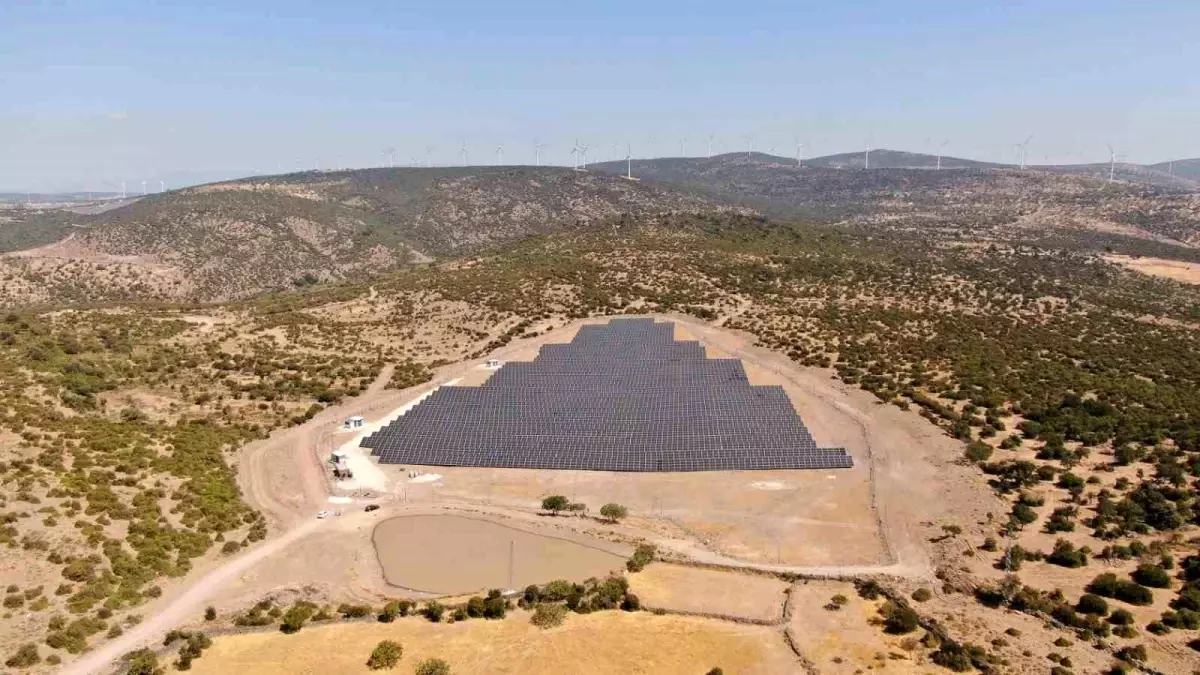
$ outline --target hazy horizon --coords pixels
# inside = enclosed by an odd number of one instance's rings
[[[209,181],[301,170],[388,165],[384,149],[395,147],[395,163],[461,164],[460,146],[466,141],[470,164],[494,164],[501,144],[504,164],[533,164],[535,138],[544,164],[571,165],[574,140],[588,146],[590,163],[625,156],[706,156],[711,134],[714,154],[748,149],[792,157],[799,141],[808,157],[858,151],[868,142],[875,147],[1007,163],[1018,160],[1014,146],[1030,136],[1029,164],[1069,164],[1107,161],[1110,142],[1125,162],[1152,163],[1200,156],[1193,111],[1200,105],[1200,85],[1187,76],[1200,51],[1191,30],[1200,20],[1200,7],[1190,3],[1052,2],[987,8],[935,0],[905,3],[859,2],[804,7],[795,2],[745,6],[675,2],[567,6],[547,3],[445,3],[399,6],[385,3],[213,2],[197,8],[119,0],[101,5],[10,3],[0,6],[0,192],[118,191],[122,180],[130,192]]]

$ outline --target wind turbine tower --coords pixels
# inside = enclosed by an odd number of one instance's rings
[[[1026,169],[1027,163],[1027,155],[1028,145],[1034,136],[1032,134],[1022,143],[1016,145],[1020,149],[1021,155],[1020,167],[1022,170]]]
[[[574,145],[571,149],[570,154],[572,155],[574,163],[573,166],[573,170],[578,171],[579,169],[579,161],[580,150],[577,138]]]
[[[165,192],[165,181],[160,180],[160,192]]]
[[[685,157],[687,156],[686,152],[686,148],[687,138],[685,135],[680,142],[680,157]]]
[[[469,166],[468,157],[468,152],[466,144],[464,139],[461,144],[460,150],[462,158],[462,164],[464,167]]]
[[[503,165],[503,145],[497,145],[497,165]]]
[[[871,149],[869,140],[865,146],[864,159],[864,169],[869,171],[869,160]]]
[[[1117,158],[1117,154],[1111,145],[1107,145],[1110,152],[1110,168],[1109,183],[1114,182],[1115,176],[1115,163]]]
[[[126,182],[122,180],[121,185],[121,198],[124,199],[126,198]]]
[[[802,153],[803,145],[802,143],[797,143],[797,152],[796,156],[797,160],[797,166],[798,168],[802,167],[802,163],[803,157]]]
[[[625,177],[626,179],[631,181],[638,180],[632,176],[631,165],[631,145],[627,144],[627,153],[626,157],[627,165],[627,173]]]
[[[753,152],[754,140],[753,136],[746,136],[748,143],[747,159],[749,160]]]
[[[713,145],[714,135],[710,134],[708,138],[708,158],[711,158],[713,155]]]
[[[142,192],[143,196],[147,196],[147,182],[143,180],[144,181],[141,181],[142,188]]]
[[[534,147],[535,149],[535,166],[540,166],[540,151],[545,145],[541,144],[535,139]]]
[[[941,162],[943,154],[945,148],[950,141],[946,140],[939,144],[939,149],[937,155],[937,159],[936,170],[941,170]]]

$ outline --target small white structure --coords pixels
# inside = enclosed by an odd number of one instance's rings
[[[343,428],[348,430],[359,429],[365,426],[365,421],[363,417],[359,416],[353,416],[346,420],[343,426]]]
[[[488,359],[485,366],[489,369],[496,369],[500,368],[503,364],[503,362],[497,359]]]

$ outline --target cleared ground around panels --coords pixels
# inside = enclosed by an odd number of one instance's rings
[[[387,583],[400,588],[447,595],[461,594],[491,589],[523,588],[531,584],[542,584],[558,579],[581,581],[590,577],[601,577],[622,570],[629,553],[627,548],[580,536],[550,536],[479,518],[449,515],[412,515],[395,517],[381,522],[374,530],[373,540]]]
[[[775,578],[669,564],[655,563],[641,572],[629,575],[631,589],[645,607],[692,613],[733,617],[762,622],[777,622],[781,620],[788,584]]]
[[[514,612],[506,620],[470,620],[449,625],[433,624],[419,618],[402,619],[392,624],[360,623],[306,627],[296,636],[275,631],[218,638],[190,670],[197,675],[226,675],[234,672],[261,675],[350,675],[371,673],[365,663],[372,649],[384,638],[401,642],[404,656],[394,670],[381,672],[411,673],[421,660],[436,657],[448,661],[454,675],[571,675],[698,675],[716,666],[735,675],[776,675],[803,672],[776,628],[697,618],[607,611],[586,615],[570,614],[561,627],[544,630],[532,626],[525,612]]]
[[[629,507],[635,524],[665,535],[692,538],[721,554],[752,562],[809,565],[851,564],[862,565],[889,563],[871,508],[867,448],[861,431],[851,415],[765,369],[744,362],[751,385],[781,385],[821,447],[845,447],[856,463],[853,469],[637,473],[425,466],[381,467],[403,484],[410,468],[443,474],[442,486],[435,491],[406,489],[409,501],[466,499],[499,505],[536,506],[546,494],[563,494],[594,509],[613,501]],[[709,358],[730,358],[734,356],[676,322],[676,340],[703,340]],[[583,322],[552,332],[544,343],[569,343]],[[529,361],[537,356],[537,344],[508,353],[508,361]]]

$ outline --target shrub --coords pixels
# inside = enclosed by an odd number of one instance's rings
[[[210,606],[205,609],[204,619],[207,621],[214,621],[217,617],[217,613],[214,607]]]
[[[343,603],[337,607],[337,612],[345,618],[360,618],[368,616],[373,613],[371,607],[367,605],[358,605]]]
[[[1131,573],[1132,579],[1137,583],[1143,586],[1154,588],[1168,588],[1170,585],[1170,577],[1166,570],[1157,565],[1151,564],[1142,564],[1137,567],[1135,571]]]
[[[1125,647],[1116,652],[1115,656],[1119,659],[1129,662],[1144,662],[1148,656],[1144,645],[1139,645]]]
[[[295,603],[284,613],[280,627],[281,631],[288,634],[292,634],[301,630],[303,624],[309,620],[317,611],[317,607],[314,603],[301,601]]]
[[[1134,616],[1129,611],[1122,608],[1114,610],[1108,618],[1109,622],[1115,625],[1129,625],[1134,623]]]
[[[1053,551],[1047,556],[1046,561],[1052,564],[1070,568],[1077,568],[1087,565],[1087,553],[1082,549],[1076,549],[1072,543],[1064,539],[1060,539],[1056,541]]]
[[[905,634],[915,631],[919,626],[919,616],[910,608],[905,605],[890,601],[882,606],[880,610],[884,617],[884,625],[887,632],[893,634]]]
[[[707,671],[706,675],[724,675],[724,670],[719,667],[715,667]]]
[[[652,562],[655,558],[656,553],[656,549],[653,545],[645,544],[639,544],[626,564],[627,569],[631,572],[639,572]]]
[[[566,509],[570,504],[569,500],[564,495],[552,495],[543,499],[542,504],[542,509],[556,515],[561,511]]]
[[[36,644],[28,643],[23,645],[9,658],[5,662],[6,666],[14,668],[26,668],[35,665],[41,661]]]
[[[1076,608],[1080,613],[1101,616],[1108,614],[1108,604],[1103,598],[1095,594],[1087,593],[1082,596],[1077,604]]]
[[[991,446],[980,441],[972,441],[967,446],[965,453],[966,458],[970,461],[976,463],[988,460],[993,455],[993,450]]]
[[[535,608],[531,620],[532,624],[542,629],[555,627],[562,624],[568,612],[567,608],[563,605],[556,603],[539,603]]]
[[[432,622],[439,622],[441,621],[446,609],[443,605],[435,600],[431,600],[426,605],[422,611],[423,616]]]
[[[434,658],[427,659],[418,664],[414,671],[414,675],[450,675],[451,671],[448,663],[441,659]]]
[[[143,648],[138,650],[127,653],[122,657],[122,661],[126,663],[123,675],[163,675],[163,669],[159,667],[157,655],[148,649]]]
[[[616,522],[626,517],[628,513],[627,508],[619,504],[613,503],[609,503],[602,506],[599,513],[605,518],[612,522]]]
[[[367,667],[373,670],[392,669],[398,664],[403,652],[402,646],[398,642],[390,640],[383,640],[377,644],[371,653],[366,663]]]
[[[932,594],[930,590],[926,588],[920,588],[912,593],[912,599],[918,602],[925,602],[932,598]]]

